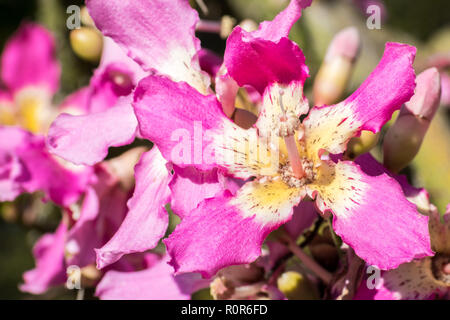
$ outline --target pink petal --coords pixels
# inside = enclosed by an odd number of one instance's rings
[[[104,245],[116,233],[124,219],[127,211],[128,192],[122,189],[116,177],[112,176],[103,166],[99,165],[96,169],[97,182],[87,191],[82,205],[80,217],[69,231],[66,250],[70,253],[67,262],[81,267],[95,263],[96,258],[95,249]]]
[[[198,56],[199,62],[201,69],[208,73],[211,77],[215,77],[221,66],[223,62],[222,58],[212,51],[207,49],[200,49],[200,51],[198,51]]]
[[[137,126],[137,121],[130,103],[131,95],[129,96],[120,98],[115,106],[102,112],[79,116],[73,116],[66,114],[60,115],[53,123],[48,131],[47,145],[50,152],[76,164],[82,164],[91,165],[104,159],[108,152],[108,148],[112,146],[121,146],[131,143],[135,137]]]
[[[131,70],[121,63],[116,61],[115,63],[111,63],[104,67],[97,69],[92,77],[89,85],[91,89],[91,93],[89,99],[89,113],[95,113],[104,111],[116,105],[120,97],[126,96],[130,95],[137,82],[133,82],[134,75]],[[114,78],[116,75],[120,75],[126,82],[122,84],[117,83]]]
[[[148,139],[156,144],[164,157],[177,165],[184,167],[188,165],[193,165],[199,169],[207,171],[217,166],[213,163],[205,163],[204,158],[209,142],[204,134],[208,130],[213,130],[221,126],[222,121],[226,118],[219,103],[214,95],[204,96],[186,83],[176,83],[164,77],[156,76],[149,76],[140,82],[135,92],[133,105],[138,119],[140,131],[143,137]],[[178,152],[181,146],[182,151]]]
[[[89,103],[88,105],[91,92],[91,87],[83,87],[66,97],[63,102],[59,106],[59,108],[61,113],[65,112],[71,114],[84,114],[88,112]]]
[[[126,53],[114,40],[109,37],[103,37],[103,46],[102,55],[98,70],[103,69],[111,64],[119,63],[125,68],[129,70],[133,75],[132,80],[137,83],[141,79],[147,75],[147,74],[134,60],[129,57]]]
[[[318,188],[320,196],[316,201],[317,205],[323,211],[330,209],[334,212],[333,227],[342,240],[354,249],[356,254],[369,264],[376,266],[383,270],[396,268],[401,264],[416,258],[421,258],[432,255],[430,244],[430,237],[428,229],[428,217],[421,214],[417,211],[416,206],[406,199],[399,183],[386,174],[368,175],[357,165],[351,162],[346,161],[337,163],[334,169],[334,175],[333,182]]]
[[[101,0],[90,0],[86,2],[90,14],[97,26],[105,36],[110,37],[127,52],[127,54],[143,67],[147,71],[156,70],[161,73],[169,76],[176,81],[190,79],[189,83],[195,82],[195,78],[202,78],[198,61],[197,53],[200,48],[199,40],[195,36],[195,27],[198,21],[198,13],[190,7],[188,1],[180,0],[169,1],[159,0],[148,1],[112,0],[106,2]],[[195,76],[191,76],[194,71]]]
[[[372,288],[373,283],[372,279],[367,280],[367,277],[364,277],[354,297],[355,300],[430,300],[438,298],[447,293],[448,288],[434,279],[432,272],[431,259],[427,258],[400,265],[397,269],[382,272],[379,282],[375,288],[370,289],[368,285]]]
[[[1,77],[3,81],[12,91],[16,91],[27,86],[36,86],[44,88],[53,94],[57,91],[59,85],[60,67],[55,56],[55,45],[53,37],[46,29],[39,25],[32,23],[24,23],[7,43],[2,56],[1,65]]]
[[[81,209],[80,217],[69,231],[67,239],[67,246],[64,248],[67,253],[67,261],[69,265],[76,265],[80,267],[83,267],[92,263],[95,261],[95,254],[94,249],[99,243],[96,227],[99,210],[99,200],[95,192],[92,188],[89,188],[85,195]]]
[[[270,151],[269,139],[263,140],[250,140],[258,138],[256,128],[246,130],[233,123],[224,113],[219,103],[214,95],[204,96],[186,83],[172,81],[162,76],[149,76],[140,82],[135,92],[133,105],[138,119],[140,132],[143,136],[156,144],[165,158],[179,167],[192,166],[204,172],[219,167],[242,179],[265,172],[272,174],[278,172],[278,163],[270,156],[275,153]],[[245,152],[249,141],[257,141],[251,147],[257,147],[262,159],[257,162],[250,152]]]
[[[228,37],[224,60],[229,74],[235,79],[239,86],[251,85],[262,94],[267,86],[275,82],[283,84],[288,84],[294,80],[303,84],[308,76],[308,68],[305,63],[305,58],[300,48],[293,42],[287,38],[282,38],[276,42],[274,42],[260,38],[252,38],[248,39],[248,33],[239,27],[236,27],[230,36]]]
[[[310,157],[317,157],[325,150],[336,155],[343,152],[349,139],[359,134],[361,130],[370,130],[376,133],[391,117],[393,112],[410,99],[414,93],[415,83],[415,74],[412,65],[416,51],[414,47],[397,43],[387,43],[383,57],[375,69],[358,89],[349,97],[338,105],[314,107],[303,122],[307,146],[307,151]]]
[[[136,187],[133,195],[128,204],[128,213],[120,227],[111,239],[101,249],[96,249],[97,257],[97,264],[98,268],[102,268],[118,260],[125,254],[136,252],[142,252],[153,248],[157,245],[159,240],[164,236],[168,223],[168,215],[164,207],[170,200],[170,190],[168,186],[171,176],[166,167],[166,162],[162,157],[157,148],[154,146],[152,150],[144,154],[135,169]]]
[[[225,189],[219,178],[217,168],[210,171],[201,171],[191,167],[181,168],[174,165],[174,171],[175,173],[169,185],[172,195],[171,208],[181,219],[198,206],[198,204],[205,199],[214,197],[214,196]]]
[[[250,85],[257,89],[261,95],[267,86],[274,82],[278,82],[282,84],[287,84],[294,80],[303,84],[308,75],[308,68],[305,63],[305,58],[302,52],[298,46],[287,38],[291,28],[296,21],[300,18],[302,10],[311,4],[311,0],[291,0],[287,8],[275,17],[273,21],[265,21],[261,23],[258,30],[251,32],[247,32],[240,27],[236,27],[227,39],[227,43],[224,60],[229,73],[237,82],[241,86]]]
[[[288,6],[281,12],[271,21],[264,21],[260,23],[259,29],[249,34],[254,38],[260,38],[271,41],[276,42],[283,37],[288,37],[290,31],[292,27],[295,23],[301,16],[302,10],[310,6],[312,1],[313,0],[291,0]]]
[[[441,104],[445,106],[450,107],[450,76],[447,74],[443,72],[441,72]]]
[[[165,242],[169,254],[172,258],[170,263],[177,272],[200,272],[203,276],[208,278],[212,276],[220,269],[227,266],[253,262],[261,253],[261,245],[268,234],[291,219],[293,206],[299,203],[302,196],[301,192],[288,187],[282,182],[276,181],[263,183],[255,182],[247,182],[234,197],[227,191],[222,195],[204,201],[188,215],[181,222]]]
[[[385,51],[381,60],[375,69],[358,89],[350,96],[343,103],[351,108],[356,114],[356,119],[363,123],[361,129],[376,132],[391,118],[393,112],[398,109],[413,96],[415,87],[415,73],[412,66],[416,52],[416,48],[408,45],[397,43],[387,43],[385,47]]]
[[[165,242],[168,252],[172,258],[170,263],[177,272],[200,272],[203,276],[208,278],[212,276],[220,269],[229,265],[251,263],[261,254],[261,246],[265,238],[271,230],[257,223],[251,218],[243,218],[238,209],[228,205],[229,196],[219,198],[209,199],[204,202],[178,225],[175,230]]]
[[[40,190],[44,192],[46,196],[58,205],[67,206],[75,202],[84,191],[91,178],[91,170],[88,168],[80,168],[75,171],[65,168],[53,157],[47,152],[43,137],[34,135],[21,129],[13,127],[4,127],[0,129],[0,159],[6,159],[10,169],[0,175],[0,188],[8,186],[13,189],[6,190],[5,194],[9,196],[5,200],[12,200],[19,194],[25,192],[34,192]],[[4,183],[3,179],[10,179],[9,183]]]
[[[104,300],[186,300],[190,299],[192,293],[208,285],[208,283],[201,279],[200,275],[191,273],[174,276],[172,269],[167,263],[167,259],[164,258],[155,264],[144,270],[135,272],[124,272],[110,271],[106,273],[101,281],[97,286],[95,295]]]
[[[126,55],[124,51],[109,37],[104,37],[104,43],[101,62],[90,81],[91,94],[89,100],[89,112],[97,112],[105,110],[115,105],[119,97],[129,95],[139,81],[141,79],[147,75],[137,63]]]
[[[35,245],[33,249],[33,254],[36,261],[36,266],[35,268],[24,273],[24,284],[20,284],[20,290],[34,294],[43,294],[49,287],[63,284],[66,279],[66,272],[64,260],[64,253],[65,239],[67,232],[67,226],[62,222],[54,234],[46,234],[41,237]]]

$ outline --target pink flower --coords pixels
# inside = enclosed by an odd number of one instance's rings
[[[1,60],[1,77],[7,89],[1,89],[0,100],[0,201],[12,201],[21,193],[27,192],[44,191],[46,198],[62,206],[68,206],[76,201],[85,188],[90,178],[90,170],[81,168],[75,170],[67,168],[64,164],[49,154],[46,149],[44,138],[41,134],[45,133],[49,120],[53,115],[51,99],[58,87],[59,81],[60,67],[55,57],[55,45],[51,34],[41,26],[31,23],[27,23],[22,25],[15,35],[7,42]]]
[[[96,296],[104,300],[187,300],[191,298],[192,293],[209,286],[209,282],[201,278],[199,274],[190,273],[173,276],[173,270],[167,263],[167,256],[161,258],[154,254],[146,254],[147,265],[146,269],[133,272],[128,272],[111,270],[106,273],[96,288]]]
[[[236,125],[223,113],[221,104],[214,95],[199,91],[189,83],[175,82],[163,76],[152,75],[142,80],[135,91],[133,104],[142,136],[154,142],[167,160],[180,167],[195,167],[198,171],[218,168],[236,177],[249,180],[234,195],[228,191],[200,203],[194,210],[184,215],[181,223],[165,242],[172,259],[170,263],[179,272],[199,272],[206,277],[210,277],[223,267],[251,262],[259,256],[262,243],[268,234],[291,219],[293,208],[306,196],[313,197],[320,212],[332,212],[334,230],[366,262],[384,269],[392,269],[403,263],[432,254],[427,226],[428,218],[418,213],[414,205],[406,200],[398,183],[386,174],[368,176],[356,163],[340,160],[334,162],[325,158],[325,151],[337,155],[345,151],[347,141],[364,130],[378,131],[397,109],[413,95],[415,74],[412,65],[416,48],[396,43],[388,43],[380,63],[359,89],[338,105],[313,108],[303,122],[299,122],[299,116],[308,112],[309,106],[303,95],[303,84],[308,74],[301,49],[286,37],[290,28],[300,15],[301,8],[309,5],[310,1],[294,1],[271,22],[263,22],[258,30],[248,33],[237,26],[228,38],[224,61],[229,74],[240,86],[251,85],[261,93],[263,101],[261,113],[254,127],[246,130]],[[199,126],[208,132],[207,136],[199,135],[195,128]],[[173,136],[188,137],[188,147]],[[269,163],[255,155],[269,155]],[[193,143],[193,154],[189,151]]]
[[[105,244],[115,233],[124,219],[127,212],[127,202],[129,198],[129,190],[124,188],[109,161],[94,167],[95,174],[81,200],[64,211],[62,221],[55,233],[42,236],[36,244],[33,251],[36,261],[36,267],[24,274],[24,282],[21,286],[21,290],[35,294],[40,294],[46,291],[49,287],[64,284],[67,279],[67,267],[76,266],[82,269],[95,264],[95,249]],[[142,255],[126,257],[109,267],[115,270],[132,271],[141,269],[145,264]],[[124,155],[125,159],[130,159]]]
[[[439,213],[433,205],[429,203],[427,190],[412,188],[403,176],[396,176],[401,184],[408,199],[424,211],[430,217],[429,226],[431,241],[431,247],[436,252],[435,256],[414,260],[411,262],[402,264],[396,269],[381,272],[379,279],[368,279],[368,276],[364,277],[356,293],[354,299],[372,300],[390,300],[433,299],[437,298],[450,299],[450,245],[448,239],[450,232],[450,204],[447,208],[447,212],[441,218]],[[374,286],[369,288],[370,285]]]

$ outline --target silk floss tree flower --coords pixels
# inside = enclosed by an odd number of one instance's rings
[[[161,208],[175,188],[166,188],[170,177],[164,167],[168,163],[183,173],[180,180],[184,182],[184,199],[196,198],[179,211],[183,221],[166,242],[174,266],[178,272],[200,271],[208,277],[224,266],[254,261],[259,255],[261,245],[267,234],[290,219],[292,208],[307,195],[315,199],[320,210],[334,212],[334,229],[364,259],[383,268],[392,268],[415,257],[430,255],[427,218],[422,216],[403,198],[398,184],[387,176],[376,177],[366,176],[351,162],[326,160],[324,151],[335,153],[344,152],[346,141],[363,129],[378,131],[395,109],[410,98],[414,89],[414,73],[411,65],[416,49],[402,44],[388,44],[380,64],[359,90],[343,102],[335,106],[314,108],[302,124],[298,117],[308,112],[309,107],[303,95],[303,85],[308,73],[301,50],[287,38],[291,26],[300,16],[301,8],[309,5],[310,1],[291,1],[287,9],[270,22],[264,22],[256,32],[246,32],[237,26],[228,39],[225,60],[226,73],[240,85],[252,85],[263,97],[263,109],[255,127],[244,131],[221,112],[223,107],[209,89],[209,81],[199,69],[197,55],[200,48],[194,32],[198,17],[185,1],[158,2],[135,2],[131,7],[126,1],[107,3],[91,0],[87,6],[98,28],[118,44],[147,71],[155,74],[141,81],[134,93],[134,110],[139,121],[140,135],[154,142],[164,157],[156,149],[144,155],[136,173],[137,188],[130,203],[136,210],[129,215],[116,235],[98,254],[100,266],[116,261],[122,254],[149,249],[164,234],[167,219]],[[70,159],[71,153],[84,158],[94,154],[97,160],[106,154],[106,148],[115,145],[119,139],[129,140],[117,127],[125,122],[119,115],[111,115],[89,128],[78,126],[68,128],[56,121],[48,143],[53,152]],[[251,178],[235,195],[228,191],[216,197],[215,180],[204,179],[204,173],[216,169],[243,179]],[[251,136],[257,148],[272,156],[277,166],[251,162],[256,151],[238,150],[232,143],[250,141]],[[191,152],[180,157],[178,139],[170,139],[173,133],[194,137],[194,160]],[[87,137],[96,137],[96,142],[87,147],[75,133],[77,128],[82,128]],[[198,190],[208,190],[210,199],[198,204]],[[196,124],[210,131],[209,140],[193,128]],[[104,135],[95,135],[99,127],[112,128],[111,123],[115,124],[114,130],[106,130]],[[374,188],[374,184],[387,191],[380,196]],[[272,142],[279,145],[279,150],[272,150]],[[226,150],[236,159],[226,159]],[[158,216],[147,214],[155,208]],[[123,25],[134,26],[124,30]],[[156,172],[155,162],[161,170]],[[405,210],[396,210],[401,205]],[[71,148],[75,143],[79,148]]]
[[[247,32],[237,26],[228,38],[225,54],[225,64],[229,74],[240,86],[251,85],[263,95],[262,110],[254,127],[247,130],[240,128],[226,117],[215,95],[204,95],[188,84],[153,75],[141,80],[135,92],[133,104],[142,136],[154,142],[165,158],[180,167],[194,167],[200,170],[209,170],[217,167],[238,178],[249,179],[234,196],[228,192],[204,201],[182,219],[181,223],[165,242],[172,259],[171,263],[177,272],[200,272],[208,278],[225,266],[254,261],[260,254],[260,248],[266,236],[291,218],[292,208],[307,196],[313,199],[322,213],[332,212],[335,232],[365,261],[382,269],[391,269],[412,259],[432,255],[427,226],[428,218],[420,214],[412,204],[406,200],[398,183],[387,175],[373,176],[364,174],[358,165],[349,161],[331,161],[327,154],[340,154],[345,151],[346,142],[362,130],[378,131],[397,109],[413,95],[415,74],[412,65],[416,48],[398,43],[388,43],[380,63],[356,92],[342,102],[332,106],[315,107],[308,112],[308,104],[303,95],[303,84],[309,73],[301,50],[287,37],[292,24],[299,18],[302,6],[310,5],[310,1],[291,1],[290,5],[272,21],[262,23],[257,31]],[[166,139],[181,129],[201,145],[202,157],[188,163],[174,150],[179,150],[178,141]],[[277,160],[266,165],[256,156],[261,150]],[[195,136],[193,127],[196,122],[208,131],[208,137]],[[274,141],[280,141],[278,150],[273,148]],[[298,117],[307,113],[307,117],[301,122]],[[239,141],[247,148],[239,148]]]
[[[43,191],[46,197],[59,205],[67,207],[76,201],[85,188],[90,178],[90,170],[86,168],[69,168],[59,160],[49,154],[46,149],[44,135],[50,123],[57,111],[51,100],[59,85],[60,67],[55,56],[55,47],[54,40],[50,33],[41,26],[33,23],[24,23],[6,44],[1,61],[1,78],[3,86],[0,91],[0,201],[12,201],[21,193],[28,192]]]

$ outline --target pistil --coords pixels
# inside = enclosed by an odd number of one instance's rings
[[[293,171],[294,175],[297,179],[301,179],[305,176],[305,172],[303,168],[301,158],[297,146],[295,139],[295,130],[293,134],[287,130],[287,135],[284,136],[284,140],[287,148],[289,161]],[[283,90],[280,90],[279,100],[279,104],[283,114],[280,118],[280,122],[285,122],[289,121],[282,100]]]

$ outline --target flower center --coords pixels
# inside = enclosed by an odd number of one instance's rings
[[[301,178],[297,178],[290,163],[285,164],[280,166],[279,170],[281,178],[285,183],[291,187],[295,188],[299,188],[303,186],[312,182],[315,178],[315,173],[313,169],[313,162],[306,158],[302,156],[301,161],[304,172],[304,174]]]
[[[435,279],[439,281],[444,283],[445,285],[450,286],[450,255],[448,255],[437,253],[432,259],[432,272]]]

